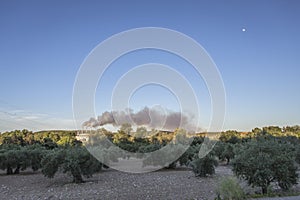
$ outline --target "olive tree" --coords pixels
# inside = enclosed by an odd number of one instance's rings
[[[45,176],[49,178],[53,178],[56,173],[60,170],[64,173],[69,173],[73,178],[73,182],[80,183],[84,182],[83,180],[83,176],[89,178],[95,173],[100,171],[102,167],[102,164],[89,153],[85,148],[81,147],[70,147],[66,148],[60,149],[55,149],[51,151],[43,158],[42,163],[42,172]]]
[[[143,165],[146,166],[150,165],[164,167],[162,168],[172,169],[176,168],[176,166],[180,158],[180,155],[183,155],[187,148],[183,145],[181,144],[170,144],[166,146],[161,146],[153,144],[147,148],[143,149],[145,153],[146,152],[152,152],[151,156],[146,157],[143,161]],[[158,151],[156,150],[161,149]]]
[[[7,175],[14,174],[19,174],[20,170],[24,170],[31,165],[31,160],[30,151],[28,151],[26,147],[22,147],[17,145],[2,145],[0,151],[0,169],[5,170],[6,170]]]
[[[289,189],[292,185],[297,183],[298,176],[296,172],[297,169],[295,165],[295,151],[294,146],[276,138],[271,137],[271,138],[260,137],[247,143],[240,147],[234,160],[233,161],[233,170],[236,175],[246,180],[249,185],[261,187],[263,194],[267,193],[267,189],[271,183],[277,183],[281,188],[285,190]]]
[[[195,176],[205,177],[208,175],[209,175],[215,174],[215,168],[218,164],[218,162],[216,158],[213,154],[214,153],[210,153],[205,156],[206,157],[200,158],[195,158],[190,164],[191,168],[192,166],[192,171],[194,172]]]

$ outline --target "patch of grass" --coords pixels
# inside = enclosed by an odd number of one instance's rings
[[[239,184],[237,179],[234,177],[224,177],[220,182],[217,189],[217,200],[241,200],[246,199],[246,196],[243,190]]]

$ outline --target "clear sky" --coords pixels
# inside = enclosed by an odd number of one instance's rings
[[[72,109],[72,95],[75,78],[81,64],[90,51],[102,41],[114,34],[133,28],[146,27],[162,27],[179,31],[193,38],[205,48],[216,64],[224,81],[227,95],[225,129],[250,130],[256,126],[277,125],[282,126],[300,124],[300,2],[296,0],[242,1],[157,1],[116,1],[112,0],[102,1],[30,1],[0,0],[0,131],[24,128],[33,130],[42,129],[74,129]],[[208,124],[210,113],[209,95],[205,89],[205,84],[193,76],[193,71],[181,59],[163,52],[150,51],[134,52],[119,60],[110,67],[97,89],[96,96],[96,112],[100,114],[109,109],[109,92],[119,77],[129,69],[137,65],[150,62],[166,63],[187,76],[198,92],[204,128]],[[139,89],[130,100],[130,105],[135,109],[159,104],[171,109],[178,110],[177,100],[170,92],[158,86],[152,85]]]

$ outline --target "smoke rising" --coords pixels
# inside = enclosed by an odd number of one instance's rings
[[[124,111],[110,111],[112,112],[106,111],[96,118],[98,119],[92,118],[82,124],[83,128],[95,128],[110,124],[114,126],[120,126],[123,124],[128,123],[134,126],[144,126],[153,129],[151,128],[162,130],[173,130],[179,127],[191,131],[197,131],[196,127],[193,123],[193,116],[186,115],[180,112],[176,112],[167,110],[167,111],[158,106],[151,108],[145,107],[139,111],[135,112],[131,109],[127,109]]]

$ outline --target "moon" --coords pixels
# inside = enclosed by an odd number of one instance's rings
[[[245,32],[246,30],[246,28],[242,28],[242,32]]]

